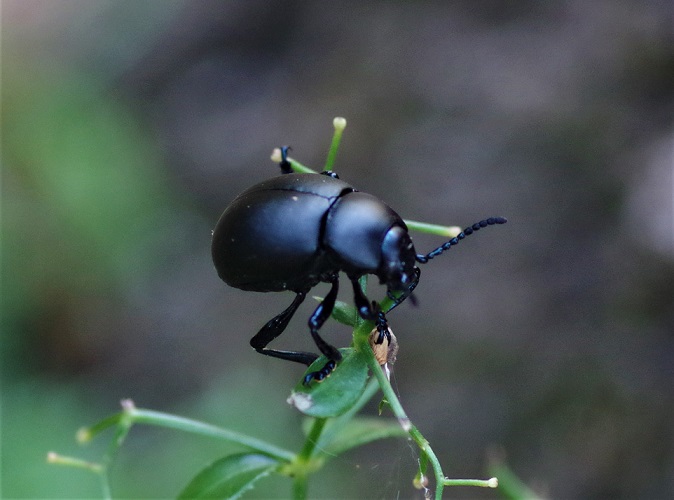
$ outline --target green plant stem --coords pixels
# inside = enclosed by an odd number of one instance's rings
[[[308,492],[308,477],[313,468],[311,465],[312,456],[327,421],[327,418],[315,418],[312,427],[305,440],[304,446],[294,461],[293,496],[294,500],[301,500],[307,498]]]
[[[111,494],[107,471],[107,467],[105,464],[87,461],[77,458],[58,454],[54,452],[49,452],[47,456],[47,463],[67,466],[84,469],[94,473],[98,476],[101,484],[102,496],[105,500],[111,499]]]
[[[394,415],[398,420],[401,426],[411,437],[427,457],[433,469],[436,481],[436,486],[435,499],[441,499],[445,478],[440,464],[429,443],[412,423],[403,408],[389,381],[375,357],[368,340],[371,329],[371,323],[367,322],[357,328],[364,330],[355,332],[356,340],[360,349],[364,349],[367,353],[367,359],[370,370],[375,376],[383,393],[384,397],[387,401]]]
[[[102,497],[105,500],[112,500],[112,496],[109,478],[108,472],[108,468],[106,467],[103,472],[99,475],[101,483]]]
[[[306,438],[303,448],[299,454],[298,459],[306,461],[309,461],[317,444],[327,421],[327,418],[315,418],[310,431]]]
[[[308,167],[307,167],[296,160],[292,158],[288,157],[287,159],[290,164],[293,171],[299,173],[310,173],[317,174],[318,172]]]
[[[402,427],[421,449],[422,453],[420,464],[420,470],[415,482],[420,486],[424,487],[423,476],[428,463],[430,463],[434,473],[436,485],[435,498],[441,500],[443,491],[445,485],[485,486],[494,487],[495,479],[486,481],[480,480],[450,480],[445,477],[441,465],[430,444],[408,417],[389,381],[376,358],[369,344],[369,336],[374,324],[370,321],[359,321],[354,331],[354,347],[365,353],[369,368],[374,375],[392,412]],[[384,311],[388,311],[393,303],[391,299],[387,297],[379,304]],[[365,293],[366,281],[363,277],[360,282]]]
[[[112,498],[110,489],[108,471],[118,453],[132,426],[138,423],[159,426],[206,436],[235,443],[283,462],[290,463],[297,457],[294,453],[249,436],[190,419],[160,412],[136,408],[131,400],[123,400],[122,405],[123,411],[119,413],[106,418],[90,427],[81,429],[77,432],[77,440],[82,443],[86,443],[98,434],[111,427],[115,427],[115,434],[101,463],[91,463],[76,458],[62,456],[52,452],[47,455],[47,462],[81,468],[95,472],[100,477],[103,496],[106,500]],[[320,435],[320,427],[316,431]],[[312,450],[307,448],[309,455]]]
[[[344,129],[346,125],[346,119],[338,117],[333,120],[334,132],[325,165],[323,171],[331,171],[335,162],[336,157],[339,147]]]
[[[459,234],[463,230],[458,226],[446,226],[422,222],[406,219],[404,219],[405,224],[407,225],[409,230],[446,237],[453,238]]]
[[[283,449],[256,438],[201,422],[190,419],[156,411],[135,408],[129,413],[134,423],[154,425],[170,428],[225,440],[245,447],[276,459],[283,461],[291,461],[295,456],[293,452]]]
[[[446,486],[470,486],[477,487],[494,488],[498,487],[498,480],[494,477],[488,480],[470,479],[449,479],[445,478],[442,483]],[[522,497],[516,497],[519,498],[534,498],[533,497]]]
[[[293,481],[293,491],[292,498],[295,500],[303,500],[308,498],[308,478],[307,473],[299,472],[294,475]]]
[[[136,423],[152,425],[174,429],[232,442],[282,461],[288,462],[294,459],[295,454],[258,439],[239,433],[194,420],[156,411],[137,408],[130,402],[124,402],[124,410],[120,413],[107,418],[91,427],[78,432],[78,440],[87,441],[106,428],[118,425],[119,429],[108,453],[108,459],[112,458],[116,450],[122,443],[131,426]]]
[[[277,447],[266,442],[240,433],[231,431],[198,421],[186,418],[149,410],[139,409],[134,409],[133,414],[134,422],[166,427],[225,440],[231,442],[238,444],[282,461],[291,461],[296,456],[293,452]]]
[[[518,499],[525,498],[533,500],[541,499],[541,496],[534,491],[509,468],[502,459],[492,459],[489,468],[489,472],[499,477],[499,491],[503,498],[512,499]]]

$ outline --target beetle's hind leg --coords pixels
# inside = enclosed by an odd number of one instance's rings
[[[297,351],[285,351],[265,348],[269,343],[283,333],[292,317],[300,305],[306,297],[306,292],[299,292],[289,307],[265,324],[255,336],[251,339],[250,344],[256,351],[262,354],[277,358],[301,363],[308,366],[318,358],[316,354],[307,352]]]
[[[336,363],[342,359],[341,353],[333,346],[328,343],[319,335],[318,331],[330,316],[334,308],[338,292],[339,284],[338,275],[336,274],[330,278],[332,286],[329,292],[311,316],[308,322],[311,334],[318,348],[329,360],[321,370],[309,373],[305,376],[304,383],[306,386],[313,380],[321,381],[330,374],[336,366]]]

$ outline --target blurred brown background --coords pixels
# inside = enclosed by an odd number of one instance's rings
[[[433,445],[449,477],[486,477],[488,456],[496,452],[537,493],[555,498],[670,498],[674,496],[674,186],[673,164],[674,58],[672,3],[668,1],[566,1],[341,2],[4,0],[2,6],[2,494],[5,498],[99,496],[96,477],[44,463],[49,449],[97,460],[107,445],[103,437],[82,450],[74,442],[74,430],[116,411],[120,398],[132,397],[138,406],[179,413],[297,448],[301,417],[284,402],[303,367],[256,355],[247,342],[263,323],[289,304],[293,295],[244,293],[220,283],[210,261],[210,231],[227,203],[244,188],[278,172],[268,157],[274,146],[291,144],[294,158],[320,169],[328,148],[335,115],[349,120],[335,168],[343,179],[382,198],[406,218],[464,226],[490,215],[508,216],[508,225],[487,230],[422,269],[418,308],[406,303],[388,318],[401,343],[394,380],[407,412]],[[227,452],[222,444],[157,429],[136,428],[123,449],[112,477],[115,497],[165,497],[174,495],[201,466]],[[406,442],[374,444],[339,458],[313,479],[311,496],[383,498],[418,496],[411,484],[419,453]],[[311,348],[305,322],[312,308],[306,304],[275,347]],[[289,482],[266,480],[249,498],[289,495]],[[331,322],[324,330],[328,339],[341,346],[349,343],[349,329]],[[447,496],[496,498],[496,491],[455,489]],[[437,237],[415,236],[419,251],[441,244]]]

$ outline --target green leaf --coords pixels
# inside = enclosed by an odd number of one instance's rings
[[[339,423],[339,419],[330,419],[321,434],[317,447],[322,453],[329,457],[336,456],[352,448],[360,446],[376,440],[390,438],[409,437],[408,433],[402,428],[397,420],[375,417],[358,417],[350,419],[346,424]],[[311,418],[302,423],[304,434],[307,434],[313,422]]]
[[[222,458],[214,462],[199,472],[179,495],[178,499],[207,498],[238,498],[246,491],[251,488],[256,481],[268,475],[281,464],[278,460],[264,455],[249,453],[241,453]]]
[[[332,313],[332,318],[341,323],[351,327],[355,327],[358,316],[357,315],[357,311],[355,307],[342,301],[336,301],[335,306]]]
[[[294,406],[305,415],[322,418],[339,416],[349,410],[353,405],[357,403],[364,390],[368,377],[368,370],[366,358],[359,352],[352,348],[339,349],[343,357],[329,377],[320,382],[314,381],[306,387],[301,379],[295,387],[287,401]],[[321,356],[308,369],[306,373],[319,370],[327,363],[327,357]]]
[[[376,440],[389,438],[408,437],[408,433],[404,430],[396,420],[378,418],[376,417],[360,417],[352,420],[337,434],[325,446],[325,452],[329,455],[338,455],[348,450],[368,443]],[[325,435],[330,432],[329,426],[325,431]]]

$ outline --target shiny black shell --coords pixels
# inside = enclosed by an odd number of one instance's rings
[[[388,230],[395,225],[407,228],[399,215],[376,197],[355,190],[351,185],[327,175],[290,173],[269,179],[248,189],[235,198],[222,214],[213,232],[212,257],[219,276],[229,285],[244,290],[266,292],[288,290],[305,291],[339,271],[344,271],[352,277],[368,274],[379,274],[382,267],[382,243]]]

